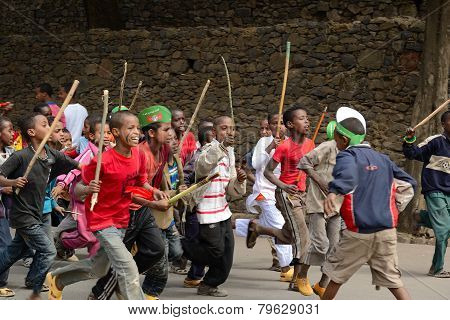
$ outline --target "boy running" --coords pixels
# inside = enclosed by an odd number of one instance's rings
[[[12,206],[10,216],[11,227],[16,229],[16,234],[11,244],[6,248],[0,251],[0,274],[8,269],[28,251],[28,247],[36,251],[30,271],[36,276],[33,280],[33,291],[29,299],[39,299],[41,290],[47,273],[56,255],[56,250],[52,240],[45,231],[46,227],[43,223],[42,216],[45,193],[48,181],[52,181],[59,175],[78,167],[78,163],[59,152],[48,147],[43,149],[31,171],[27,179],[23,175],[36,150],[50,129],[47,118],[39,114],[31,114],[23,118],[19,125],[22,133],[29,143],[28,147],[12,154],[9,158],[0,168],[0,186],[5,187],[21,188],[18,195],[13,191],[12,198]]]
[[[323,272],[331,279],[322,298],[326,300],[334,299],[341,285],[348,281],[359,268],[366,263],[370,266],[373,285],[387,287],[397,299],[411,299],[400,278],[401,274],[398,265],[396,228],[399,210],[404,209],[413,196],[413,191],[406,195],[402,199],[397,191],[396,179],[405,185],[405,190],[411,191],[416,185],[415,180],[402,170],[397,167],[388,157],[375,151],[367,144],[361,144],[365,137],[366,131],[366,121],[360,113],[350,108],[343,107],[338,110],[336,115],[337,125],[334,136],[339,152],[333,172],[333,180],[328,184],[329,193],[324,203],[325,214],[332,215],[336,209],[336,199],[338,195],[343,195],[344,199],[340,212],[345,222],[347,229],[342,232],[339,242],[333,249],[323,267]]]
[[[298,163],[303,156],[314,148],[314,143],[306,137],[309,129],[309,120],[306,112],[301,106],[294,106],[283,113],[283,122],[287,128],[289,133],[289,138],[282,142],[277,148],[272,158],[267,165],[265,169],[264,174],[268,181],[277,186],[275,194],[277,207],[283,215],[285,223],[281,229],[260,226],[253,221],[249,223],[249,234],[247,238],[247,246],[251,248],[258,235],[269,235],[276,238],[276,244],[292,244],[293,250],[293,258],[294,270],[289,288],[292,290],[298,291],[305,295],[311,295],[312,291],[308,279],[297,277],[301,265],[304,261],[309,243],[309,233],[305,220],[306,174],[297,168]],[[273,171],[281,164],[281,174],[278,179]]]

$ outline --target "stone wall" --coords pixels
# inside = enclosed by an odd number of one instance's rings
[[[283,23],[295,23],[300,20],[345,22],[364,21],[379,17],[385,17],[392,18],[398,16],[418,17],[418,10],[412,0],[333,0],[329,1],[313,0],[296,0],[282,1],[260,0],[128,0],[126,1],[117,1],[122,22],[126,29],[131,29],[161,27],[192,27],[199,26],[222,27],[233,27],[268,26]],[[8,1],[0,12],[0,17],[2,24],[0,35],[25,34],[29,35],[52,34],[56,37],[60,37],[61,33],[74,32],[85,32],[90,28],[86,12],[86,1],[80,0],[40,0],[36,1],[26,0]]]
[[[414,17],[418,14],[415,4],[410,0],[376,0],[348,0],[344,1],[334,0],[329,1],[311,0],[295,0],[283,1],[261,0],[195,0],[191,1],[179,0],[131,0],[120,3],[121,12],[127,28],[162,26],[182,27],[187,26],[199,26],[203,25],[214,26],[236,26],[240,27],[251,26],[265,26],[283,23],[296,22],[300,19],[319,21],[328,21],[350,22],[356,20],[364,20],[379,17],[409,16]]]
[[[299,21],[295,23],[264,27],[232,28],[189,27],[183,28],[155,28],[151,30],[111,31],[99,29],[83,33],[66,33],[61,41],[45,34],[29,36],[15,35],[0,38],[1,51],[0,68],[0,98],[16,102],[16,109],[11,115],[16,121],[24,111],[30,111],[35,104],[33,89],[36,84],[46,81],[55,86],[76,79],[80,79],[79,102],[87,106],[90,111],[100,110],[102,103],[100,97],[103,89],[109,89],[112,100],[117,104],[123,61],[129,61],[124,103],[129,105],[139,80],[144,82],[142,94],[138,101],[138,110],[154,103],[163,103],[171,107],[182,107],[190,116],[207,78],[212,82],[199,118],[211,118],[221,114],[229,114],[226,78],[220,56],[225,56],[231,76],[234,103],[240,138],[239,154],[244,154],[257,140],[258,121],[270,111],[278,110],[283,74],[285,42],[290,39],[292,48],[286,103],[301,102],[308,108],[313,129],[324,104],[330,108],[329,119],[341,104],[350,104],[363,112],[369,121],[369,139],[377,149],[387,153],[401,165],[403,160],[400,137],[410,123],[410,116],[418,80],[418,65],[422,47],[424,23],[413,18],[399,17],[389,18],[380,17],[367,20],[349,22],[317,21]],[[323,129],[318,142],[324,139]]]

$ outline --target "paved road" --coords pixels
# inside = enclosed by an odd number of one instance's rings
[[[251,250],[246,249],[243,238],[236,238],[235,259],[231,275],[223,287],[228,291],[229,295],[228,299],[275,299],[283,300],[306,299],[317,299],[318,296],[304,297],[298,293],[287,291],[287,284],[278,281],[279,274],[275,272],[266,270],[271,264],[270,248],[266,239],[259,239],[257,245]],[[450,279],[438,279],[426,276],[430,265],[434,248],[426,245],[398,244],[400,265],[403,275],[403,280],[412,297],[416,299],[450,299]],[[359,271],[341,290],[338,295],[338,299],[392,299],[390,292],[385,288],[377,292],[371,284],[371,275],[368,266],[364,266]],[[197,295],[195,289],[187,289],[182,287],[184,276],[170,274],[168,285],[161,298],[165,300],[176,299],[208,299]],[[29,295],[30,291],[23,288],[24,280],[27,269],[18,263],[11,269],[9,282],[9,286],[16,291],[16,296],[12,299],[24,299]],[[64,293],[64,299],[85,299],[95,281],[87,281],[65,288]],[[309,278],[312,283],[318,280],[320,276],[318,268],[312,267]],[[446,265],[450,270],[450,254],[447,254]],[[85,255],[85,251],[79,251],[79,256]],[[56,264],[61,265],[61,261]]]

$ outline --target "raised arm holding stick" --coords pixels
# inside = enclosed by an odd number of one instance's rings
[[[74,80],[71,88],[68,94],[56,116],[48,132],[35,152],[33,157],[27,167],[23,177],[27,178],[33,167],[37,159],[44,148],[48,140],[54,131],[59,122],[60,119],[64,113],[64,111],[71,100],[79,84],[79,80]],[[20,190],[18,187],[16,190],[16,194],[19,194]]]
[[[102,119],[100,135],[99,147],[97,157],[97,164],[95,174],[95,183],[99,183],[100,172],[101,168],[102,158],[104,139],[104,130],[106,122],[106,120],[108,112],[108,102],[109,94],[108,90],[104,90],[103,97],[103,103],[104,103]],[[91,206],[90,210],[92,211],[98,199],[98,193],[93,193],[91,200]]]

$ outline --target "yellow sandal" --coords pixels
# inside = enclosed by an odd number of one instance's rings
[[[62,300],[62,290],[59,290],[56,284],[56,276],[54,276],[50,273],[48,273],[46,277],[46,281],[49,288],[48,295],[48,299],[51,300]]]
[[[5,287],[6,288],[0,288],[0,297],[5,298],[11,297],[15,296],[15,292],[14,291],[10,289]]]

